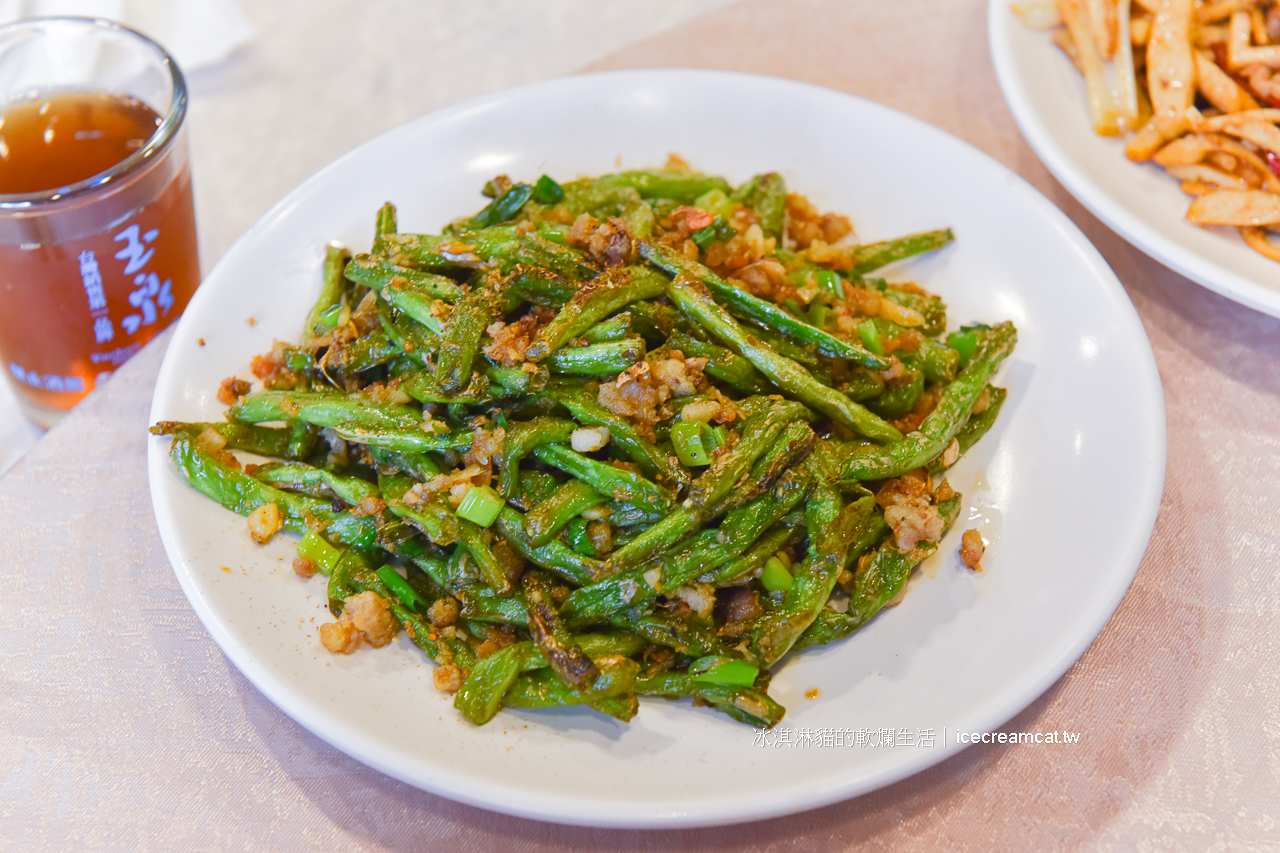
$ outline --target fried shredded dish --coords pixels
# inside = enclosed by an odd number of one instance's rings
[[[1180,182],[1183,191],[1194,197],[1186,217],[1197,225],[1236,227],[1250,248],[1273,260],[1280,260],[1280,249],[1271,236],[1280,229],[1280,76],[1280,0],[1045,0],[1013,3],[1013,11],[1030,27],[1052,31],[1052,37],[1085,77],[1093,129],[1100,135],[1127,135],[1125,154],[1136,162],[1154,161]]]

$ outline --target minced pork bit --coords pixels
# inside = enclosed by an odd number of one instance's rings
[[[709,385],[702,371],[709,360],[703,357],[687,358],[678,350],[670,350],[666,356],[636,363],[618,375],[617,380],[601,383],[598,392],[598,402],[610,411],[630,419],[644,435],[652,435],[652,426],[664,417],[659,408],[669,399],[699,393]]]
[[[485,330],[493,338],[492,342],[482,348],[483,353],[491,358],[502,363],[506,367],[513,367],[524,361],[526,352],[537,335],[539,325],[536,316],[532,314],[526,314],[513,323],[507,324],[501,321],[496,321]]]
[[[941,536],[945,525],[941,515],[933,504],[930,477],[926,469],[921,468],[894,479],[887,480],[876,494],[876,502],[883,508],[885,521],[893,532],[898,548],[905,553],[913,551],[920,542],[936,542]]]
[[[232,405],[238,402],[239,398],[249,392],[251,388],[251,383],[233,376],[227,378],[222,381],[216,396],[218,401],[226,405]]]
[[[393,639],[397,631],[397,623],[390,611],[389,603],[373,591],[365,591],[344,599],[344,614],[349,613],[355,626],[375,649],[385,645]]]
[[[372,591],[367,591],[345,598],[343,606],[343,612],[336,622],[322,624],[319,628],[320,639],[325,648],[333,653],[350,654],[360,646],[362,640],[368,641],[370,645],[376,648],[387,645],[394,637],[398,628],[387,601]]]
[[[963,532],[960,554],[963,563],[972,570],[978,572],[982,571],[980,562],[985,552],[985,545],[980,532],[974,527]]]
[[[326,649],[333,653],[350,654],[358,648],[361,642],[361,634],[354,624],[350,615],[345,612],[336,622],[326,623],[319,626],[319,635],[322,643]]]

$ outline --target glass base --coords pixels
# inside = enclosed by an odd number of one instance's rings
[[[25,398],[19,395],[19,405],[24,415],[43,429],[49,429],[62,417],[67,414],[67,411],[42,405]]]

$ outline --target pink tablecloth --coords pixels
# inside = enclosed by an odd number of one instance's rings
[[[542,824],[491,814],[418,791],[365,768],[314,738],[274,708],[228,664],[190,610],[168,566],[152,518],[144,465],[146,412],[163,341],[135,359],[0,481],[1,586],[6,592],[0,650],[0,848],[297,850],[456,849],[511,851],[622,849],[805,850],[1280,849],[1280,364],[1280,322],[1217,297],[1145,258],[1093,219],[1052,179],[1023,142],[1000,96],[988,58],[982,0],[752,2],[735,4],[612,57],[599,67],[692,66],[748,70],[810,81],[871,98],[921,117],[979,146],[1029,179],[1070,215],[1107,257],[1137,306],[1158,358],[1168,404],[1169,460],[1164,500],[1152,543],[1131,590],[1096,642],[1064,678],[1006,727],[1009,731],[1061,729],[1083,733],[1078,746],[975,746],[942,765],[868,796],[801,815],[730,828],[660,832],[599,831]]]

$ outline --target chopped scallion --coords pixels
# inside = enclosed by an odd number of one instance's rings
[[[494,522],[506,503],[489,486],[472,486],[466,493],[457,511],[458,516],[486,528]]]
[[[947,339],[947,345],[958,352],[960,356],[959,368],[963,368],[968,362],[976,350],[978,343],[978,337],[975,332],[967,330],[960,330],[950,334]]]
[[[710,464],[710,459],[703,441],[702,432],[705,427],[701,422],[693,421],[679,421],[671,427],[671,440],[677,456],[681,463],[687,466],[704,466]]]
[[[333,546],[313,531],[308,531],[302,538],[297,547],[297,553],[299,557],[309,560],[316,566],[319,573],[327,577],[341,557],[342,551]]]
[[[871,319],[867,319],[858,324],[857,331],[862,341],[866,348],[877,355],[884,356],[884,351],[876,325],[875,321]]]
[[[769,592],[789,591],[792,587],[794,578],[777,556],[773,556],[766,562],[760,578],[762,584]]]

